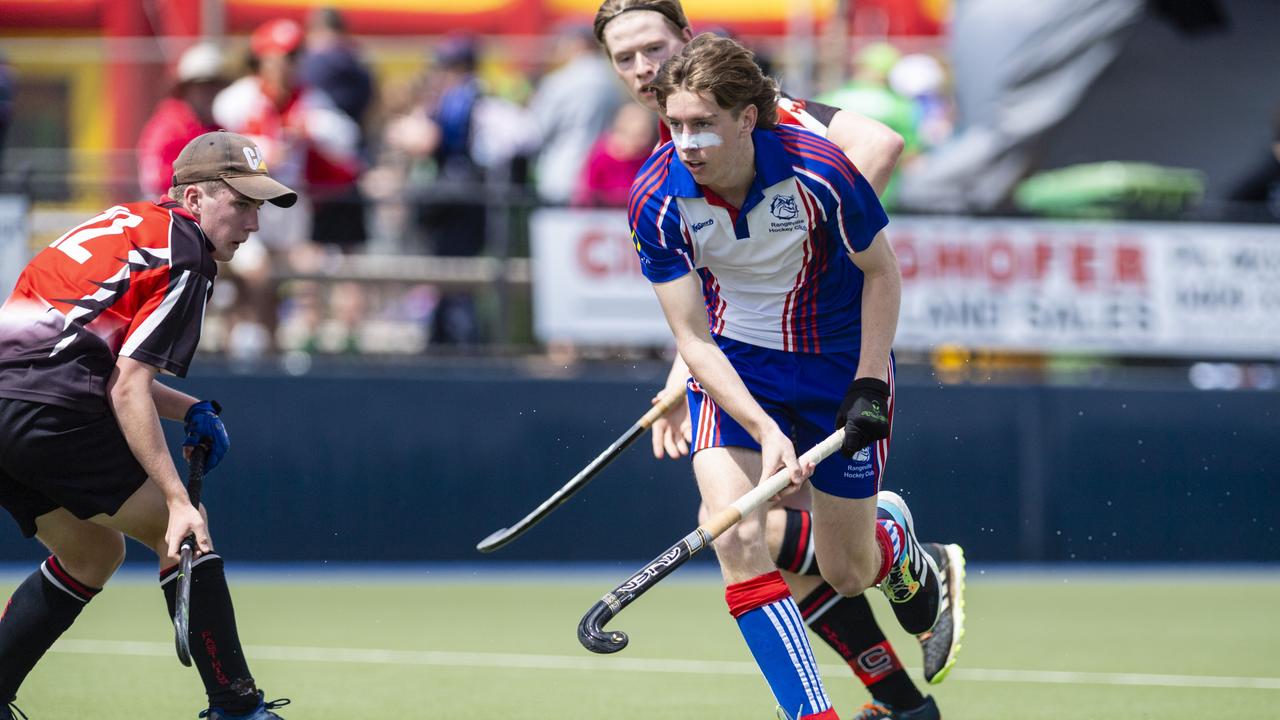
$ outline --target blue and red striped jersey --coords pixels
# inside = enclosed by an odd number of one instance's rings
[[[862,273],[848,255],[865,250],[888,221],[874,191],[839,148],[821,136],[794,125],[780,125],[773,129],[753,131],[756,177],[740,210],[728,207],[695,182],[669,142],[658,149],[641,170],[630,192],[629,221],[644,275],[653,283],[668,282],[695,270],[700,274],[711,333],[760,346],[795,352],[856,351],[860,348]]]

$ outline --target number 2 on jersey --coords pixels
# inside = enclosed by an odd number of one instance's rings
[[[83,243],[98,237],[123,233],[125,228],[134,228],[143,222],[143,218],[131,212],[126,208],[121,206],[114,206],[70,230],[59,238],[51,243],[50,247],[59,249],[75,261],[82,265],[92,257],[92,253],[83,247]],[[109,220],[109,225],[93,227]]]

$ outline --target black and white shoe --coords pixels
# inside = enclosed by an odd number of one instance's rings
[[[940,614],[932,629],[916,637],[920,641],[923,658],[922,666],[925,680],[931,684],[941,683],[946,677],[954,663],[960,650],[965,628],[964,586],[965,582],[965,559],[962,547],[954,544],[925,543],[923,547],[935,562],[941,579],[940,592]]]
[[[942,608],[940,574],[934,559],[924,550],[916,538],[911,514],[904,500],[894,492],[880,491],[877,500],[877,518],[892,520],[904,535],[893,539],[899,551],[880,587],[888,599],[901,626],[909,633],[919,635],[930,631],[938,619]]]

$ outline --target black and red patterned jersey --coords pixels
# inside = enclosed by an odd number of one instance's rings
[[[778,120],[779,124],[800,126],[825,137],[832,121],[839,108],[811,101],[792,98],[784,94],[778,99]],[[671,141],[672,137],[669,129],[665,122],[659,122],[659,146]]]
[[[105,410],[106,382],[119,355],[146,363],[172,375],[185,376],[198,342],[205,308],[218,270],[203,233],[192,216],[167,197],[156,203],[144,202],[114,206],[67,232],[35,256],[20,276],[13,292],[0,310],[0,397],[38,402],[87,411]]]

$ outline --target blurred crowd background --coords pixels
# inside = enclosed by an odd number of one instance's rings
[[[9,248],[0,248],[0,279],[7,287],[24,257],[107,205],[162,195],[169,186],[169,164],[189,138],[219,126],[259,138],[274,175],[303,192],[298,209],[264,208],[263,228],[226,269],[207,320],[201,350],[237,363],[276,362],[303,373],[316,356],[378,358],[518,356],[559,369],[597,360],[652,359],[669,352],[659,333],[631,332],[636,304],[626,290],[609,298],[627,306],[616,317],[591,302],[561,311],[582,316],[601,310],[611,327],[577,332],[544,317],[576,276],[541,272],[538,265],[581,263],[580,274],[636,284],[622,212],[630,181],[657,141],[655,119],[627,98],[591,34],[594,0],[491,0],[479,3],[342,1],[313,6],[267,0],[0,0],[0,192],[7,198]],[[1280,296],[1265,290],[1280,270],[1280,86],[1279,9],[1269,0],[822,0],[746,3],[686,0],[694,30],[727,33],[748,44],[788,93],[875,117],[902,135],[907,145],[885,203],[918,249],[932,231],[956,239],[986,237],[986,280],[1000,287],[1001,269],[989,257],[1003,237],[1088,234],[1087,252],[1102,254],[1137,232],[1147,244],[1171,234],[1191,249],[1248,227],[1223,262],[1239,262],[1239,247],[1252,248],[1256,281],[1171,290],[1191,305],[1256,303],[1255,315],[1280,309]],[[1199,387],[1276,387],[1277,339],[1151,350],[1141,338],[1101,338],[1075,326],[1079,347],[978,333],[909,333],[902,359],[929,367],[944,381],[983,381],[1001,373],[1089,375],[1128,368],[1172,368]],[[970,330],[990,311],[959,298],[918,312],[971,317]],[[1137,313],[1155,313],[1166,299],[1153,289]],[[1045,277],[1034,276],[1024,296],[1034,306]],[[1180,320],[1139,318],[1142,330]],[[941,250],[938,267],[964,267]],[[922,260],[907,281],[931,276]],[[1107,303],[1126,292],[1119,276]],[[1242,277],[1228,267],[1213,270],[1227,279]],[[614,243],[597,248],[596,229]],[[1154,265],[1140,280],[1158,284]]]

